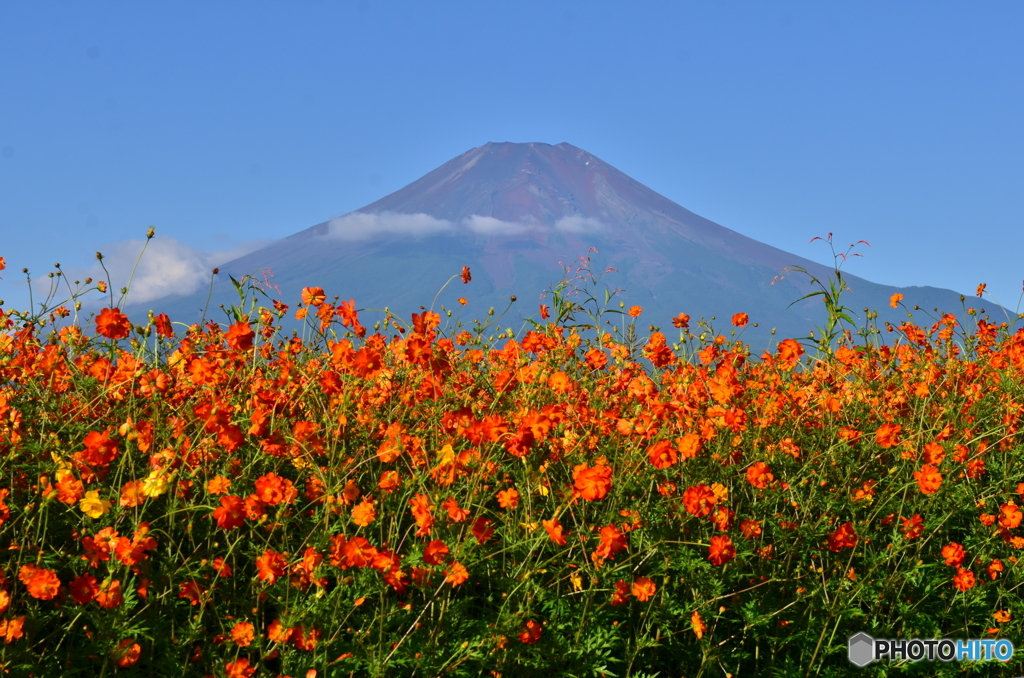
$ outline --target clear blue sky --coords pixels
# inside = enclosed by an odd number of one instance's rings
[[[153,224],[163,245],[156,259],[166,271],[179,258],[181,280],[220,259],[366,205],[469,149],[490,141],[568,142],[587,150],[678,203],[720,224],[782,249],[828,264],[828,249],[807,241],[831,231],[841,246],[862,239],[872,243],[846,270],[883,284],[944,286],[970,295],[981,281],[1008,307],[1015,308],[1024,276],[1024,8],[1020,2],[768,2],[311,2],[11,2],[0,3],[0,253],[7,261],[0,290],[8,308],[28,302],[21,267],[44,275],[55,261],[81,276],[95,263],[93,252],[130,252]]]

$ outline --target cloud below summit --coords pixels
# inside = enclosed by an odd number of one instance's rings
[[[536,230],[543,230],[552,228],[531,219],[520,221],[508,221],[476,214],[456,222],[445,219],[439,219],[424,213],[410,214],[384,211],[379,213],[367,213],[355,212],[330,220],[324,238],[351,241],[391,235],[404,235],[419,237],[446,234],[472,233],[482,235],[517,235]],[[605,226],[597,219],[578,216],[569,216],[557,220],[553,226],[555,230],[570,233],[596,232],[605,230]]]

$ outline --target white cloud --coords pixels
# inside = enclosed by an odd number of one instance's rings
[[[475,233],[487,235],[512,235],[521,233],[534,227],[534,224],[519,222],[504,221],[491,217],[479,215],[473,215],[463,221],[463,225],[471,231]]]
[[[114,301],[119,302],[122,289],[131,282],[126,302],[133,305],[152,301],[167,296],[182,296],[193,293],[209,283],[213,268],[256,250],[273,241],[255,240],[240,243],[232,249],[210,252],[187,246],[172,238],[157,236],[149,242],[140,260],[139,256],[145,243],[139,240],[122,241],[101,247],[104,269],[98,261],[87,267],[71,266],[63,268],[64,276],[71,283],[91,278],[95,281],[106,281],[114,293]],[[51,280],[44,277],[33,281],[33,290],[37,300],[45,296],[50,288]],[[96,304],[109,305],[109,292],[106,296],[106,303],[99,301],[98,293],[93,292],[83,302],[83,307],[91,307]],[[67,289],[63,284],[53,300],[60,301],[67,297]]]
[[[389,212],[383,212],[378,214],[364,213],[352,213],[330,220],[325,237],[330,239],[353,240],[367,239],[374,236],[388,234],[404,234],[418,236],[449,232],[455,228],[450,221],[435,218],[426,214],[409,214]]]
[[[604,224],[598,220],[590,217],[574,216],[560,218],[554,225],[555,229],[565,232],[576,233],[586,233],[599,232],[605,230]]]

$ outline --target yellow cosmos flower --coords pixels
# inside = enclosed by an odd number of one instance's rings
[[[79,505],[80,510],[93,519],[97,519],[108,512],[112,505],[110,501],[100,499],[98,491],[88,491],[83,499],[80,500]]]
[[[169,483],[169,477],[161,470],[152,470],[149,474],[142,482],[142,493],[148,497],[158,497],[167,491]]]

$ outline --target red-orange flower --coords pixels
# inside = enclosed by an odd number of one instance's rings
[[[973,572],[958,566],[957,573],[953,579],[953,583],[954,587],[961,591],[965,591],[973,587],[976,582],[976,578]]]
[[[746,476],[749,483],[756,488],[763,489],[775,479],[769,466],[763,462],[757,462],[747,468]]]
[[[57,575],[54,571],[31,564],[27,564],[20,567],[18,578],[25,586],[30,596],[42,600],[50,600],[57,596],[61,582]]]
[[[0,620],[0,637],[4,638],[5,644],[9,644],[23,636],[23,628],[26,617],[22,616],[11,619],[6,619]]]
[[[708,515],[717,501],[717,498],[711,488],[703,484],[695,486],[689,487],[684,491],[683,498],[684,509],[691,514],[700,517]]]
[[[545,519],[541,521],[551,540],[559,546],[564,546],[567,542],[563,526],[560,523],[557,517],[549,520]]]
[[[1001,526],[1007,529],[1012,529],[1018,527],[1024,518],[1024,514],[1014,502],[1001,505],[1000,510],[1000,516],[998,521]]]
[[[753,539],[762,535],[762,528],[759,521],[750,519],[746,519],[740,522],[740,530],[744,537],[748,539]]]
[[[541,624],[533,620],[528,620],[524,626],[524,630],[517,636],[522,643],[529,644],[534,644],[541,638],[542,632],[542,628]]]
[[[219,527],[223,529],[233,529],[243,526],[246,517],[245,502],[241,497],[234,495],[227,495],[220,498],[220,507],[214,510],[213,517],[216,521]]]
[[[609,525],[601,528],[599,535],[600,542],[597,548],[592,555],[592,559],[596,564],[600,564],[604,559],[613,558],[615,553],[624,550],[628,547],[627,537],[618,528],[613,525]]]
[[[353,522],[359,526],[365,527],[369,525],[376,519],[377,515],[374,502],[370,500],[365,499],[359,504],[353,507],[351,514]]]
[[[257,574],[259,580],[274,584],[278,578],[284,575],[287,567],[287,562],[282,555],[271,550],[267,550],[256,560]]]
[[[306,287],[302,289],[301,297],[302,303],[308,306],[319,306],[325,302],[326,294],[322,287]]]
[[[497,496],[498,501],[501,508],[508,509],[514,509],[518,506],[520,494],[515,488],[508,488],[510,489],[500,491]]]
[[[122,339],[129,336],[131,329],[131,325],[127,316],[117,309],[104,308],[96,320],[97,333],[109,339]]]
[[[600,500],[607,496],[612,484],[612,470],[609,466],[602,464],[592,467],[585,463],[574,466],[574,487],[577,495],[588,501]]]
[[[735,555],[735,548],[730,538],[726,535],[711,536],[708,560],[715,566],[722,565],[730,561]]]
[[[231,325],[226,337],[226,341],[231,349],[236,350],[244,351],[252,348],[255,333],[248,322],[239,322]]]
[[[749,316],[745,313],[738,313],[732,316],[732,324],[737,327],[741,328],[747,325],[749,321]]]
[[[953,542],[948,545],[943,547],[941,552],[947,566],[959,567],[963,563],[965,556],[964,548],[959,543]]]
[[[190,580],[181,584],[179,590],[179,598],[188,600],[192,606],[196,606],[201,602],[204,591],[198,582],[194,580]]]
[[[651,464],[657,469],[661,470],[675,465],[678,459],[677,451],[669,440],[661,440],[650,446],[648,450],[648,458]]]
[[[828,538],[828,544],[830,551],[837,552],[844,548],[852,548],[856,546],[858,539],[855,533],[851,522],[846,522],[834,531]]]
[[[611,605],[616,606],[625,604],[628,602],[630,595],[630,587],[624,580],[618,580],[615,584],[615,589],[612,595]]]
[[[460,563],[456,561],[452,563],[446,571],[446,576],[445,581],[452,584],[453,586],[457,586],[468,580],[469,574],[466,568]]]
[[[900,518],[903,524],[902,529],[904,536],[908,539],[914,539],[920,537],[924,530],[924,522],[922,517],[918,514],[914,514],[911,518]]]
[[[900,443],[900,434],[902,430],[902,425],[887,423],[878,428],[875,435],[877,443],[882,447],[888,449]]]
[[[245,647],[250,645],[255,639],[255,630],[252,623],[246,621],[236,623],[232,628],[230,632],[233,642],[240,647]]]
[[[470,269],[467,265],[462,267],[461,277],[464,284],[468,284],[471,280],[471,276]]]
[[[657,588],[656,584],[649,577],[640,577],[634,580],[632,587],[632,595],[640,601],[646,601],[653,597],[656,592]]]
[[[141,656],[141,646],[135,642],[134,638],[127,638],[120,641],[117,646],[112,652],[115,663],[122,668],[126,668],[135,665]]]
[[[290,504],[298,495],[298,491],[290,480],[278,476],[271,472],[257,479],[255,483],[256,495],[266,505]]]
[[[251,678],[256,672],[256,667],[250,665],[248,658],[242,657],[232,662],[225,663],[225,674],[227,678]]]
[[[942,483],[942,476],[936,467],[929,464],[925,464],[920,471],[915,471],[914,476],[918,483],[921,492],[925,494],[931,494],[936,492],[940,487]]]
[[[477,517],[473,522],[471,530],[478,543],[482,544],[490,539],[494,532],[493,521],[487,518],[481,517]]]
[[[423,561],[430,565],[438,565],[443,563],[450,552],[448,547],[442,540],[433,540],[424,548]]]

